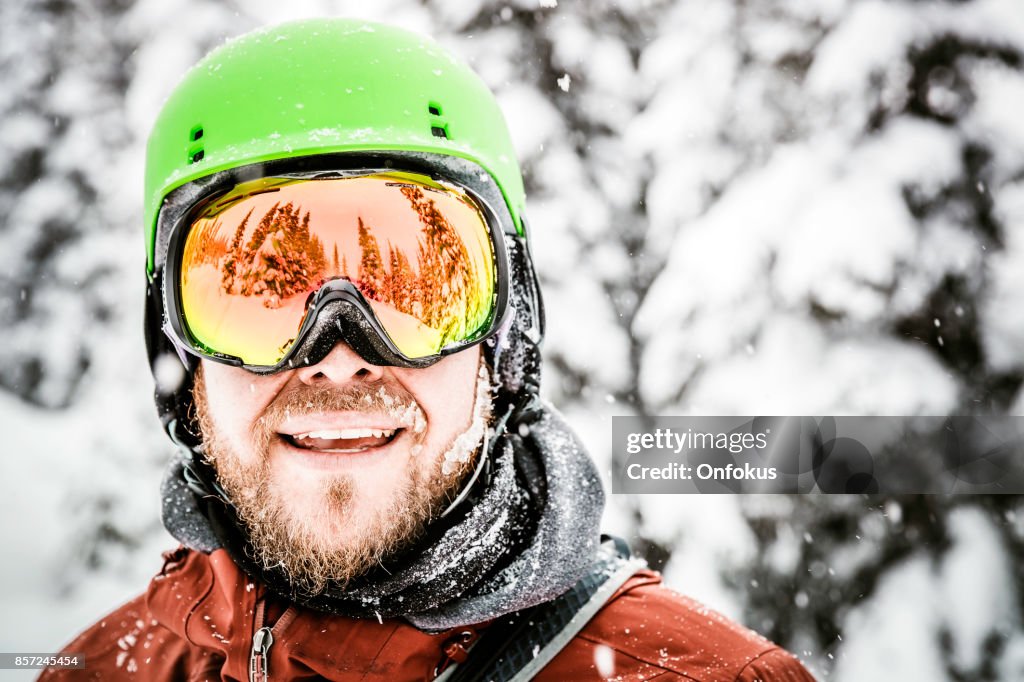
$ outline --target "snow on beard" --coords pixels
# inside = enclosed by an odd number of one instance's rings
[[[421,536],[428,523],[439,515],[458,494],[473,465],[488,427],[491,414],[491,382],[486,363],[481,357],[471,420],[467,428],[440,450],[428,475],[414,467],[399,492],[377,516],[346,543],[339,546],[334,533],[325,533],[323,527],[343,523],[355,495],[355,484],[344,478],[335,478],[321,491],[324,503],[317,515],[295,513],[293,501],[278,493],[268,462],[269,446],[279,427],[289,416],[329,410],[385,412],[405,427],[415,438],[410,455],[422,456],[427,424],[426,416],[414,398],[400,386],[375,384],[355,384],[337,390],[307,387],[277,397],[253,426],[253,445],[261,455],[253,464],[244,463],[215,429],[208,408],[201,371],[196,374],[195,406],[204,440],[205,458],[211,463],[247,529],[256,559],[267,569],[280,569],[297,591],[310,595],[320,594],[329,586],[339,587],[400,552]]]

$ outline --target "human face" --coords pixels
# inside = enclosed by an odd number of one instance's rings
[[[309,594],[321,593],[327,584],[344,584],[419,537],[427,523],[449,505],[471,468],[489,417],[490,399],[488,374],[478,346],[451,355],[423,370],[369,365],[344,343],[338,343],[320,363],[270,375],[257,375],[240,368],[204,360],[196,376],[195,401],[206,455],[246,526],[257,555],[266,568],[282,567],[295,588]]]

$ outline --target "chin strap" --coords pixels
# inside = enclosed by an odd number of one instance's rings
[[[474,493],[478,493],[487,487],[493,474],[493,462],[494,452],[500,447],[505,438],[523,436],[520,430],[522,425],[530,425],[542,416],[542,406],[539,395],[539,387],[536,382],[530,381],[524,385],[517,400],[509,401],[509,406],[493,425],[485,430],[476,467],[459,494],[438,518],[442,520],[467,500],[475,497]]]
[[[489,448],[489,429],[485,429],[481,449],[482,454],[479,458],[473,473],[459,494],[445,510],[439,515],[438,519],[443,519],[463,503],[477,488],[478,480],[484,488],[490,480],[493,472],[492,459]]]
[[[189,489],[202,500],[214,498],[228,506],[233,506],[226,492],[217,480],[215,475],[210,466],[201,460],[202,450],[202,445],[189,446],[178,431],[179,424],[177,419],[171,419],[167,424],[166,430],[170,438],[183,455],[181,459],[182,463],[184,480]]]

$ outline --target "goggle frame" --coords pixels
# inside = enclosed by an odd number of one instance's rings
[[[302,157],[241,167],[222,175],[217,182],[210,182],[190,196],[191,205],[173,220],[168,237],[166,255],[159,270],[164,311],[163,331],[176,347],[196,357],[242,368],[257,374],[273,374],[307,364],[309,358],[296,360],[309,346],[307,338],[324,310],[333,302],[345,302],[357,310],[375,336],[366,343],[353,343],[345,339],[362,358],[371,364],[415,368],[427,367],[450,355],[486,341],[508,325],[514,312],[510,302],[510,276],[509,245],[506,240],[520,238],[506,208],[504,221],[492,203],[476,189],[430,167],[384,157],[369,156],[369,165],[360,157],[345,154]],[[466,194],[478,204],[484,217],[493,250],[496,279],[493,304],[487,325],[474,337],[446,346],[434,355],[411,359],[399,350],[357,287],[345,279],[330,280],[318,289],[313,302],[307,309],[294,341],[280,361],[273,366],[248,364],[240,358],[207,348],[192,337],[183,314],[179,282],[184,244],[195,217],[210,202],[229,192],[239,183],[262,177],[353,177],[396,172],[418,174],[442,185],[449,185]],[[339,328],[343,338],[347,333]]]

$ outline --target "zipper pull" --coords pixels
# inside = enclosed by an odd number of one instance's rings
[[[273,636],[270,627],[262,627],[253,635],[253,644],[250,657],[249,674],[249,682],[266,682],[269,678],[268,661],[269,649],[273,642]]]

